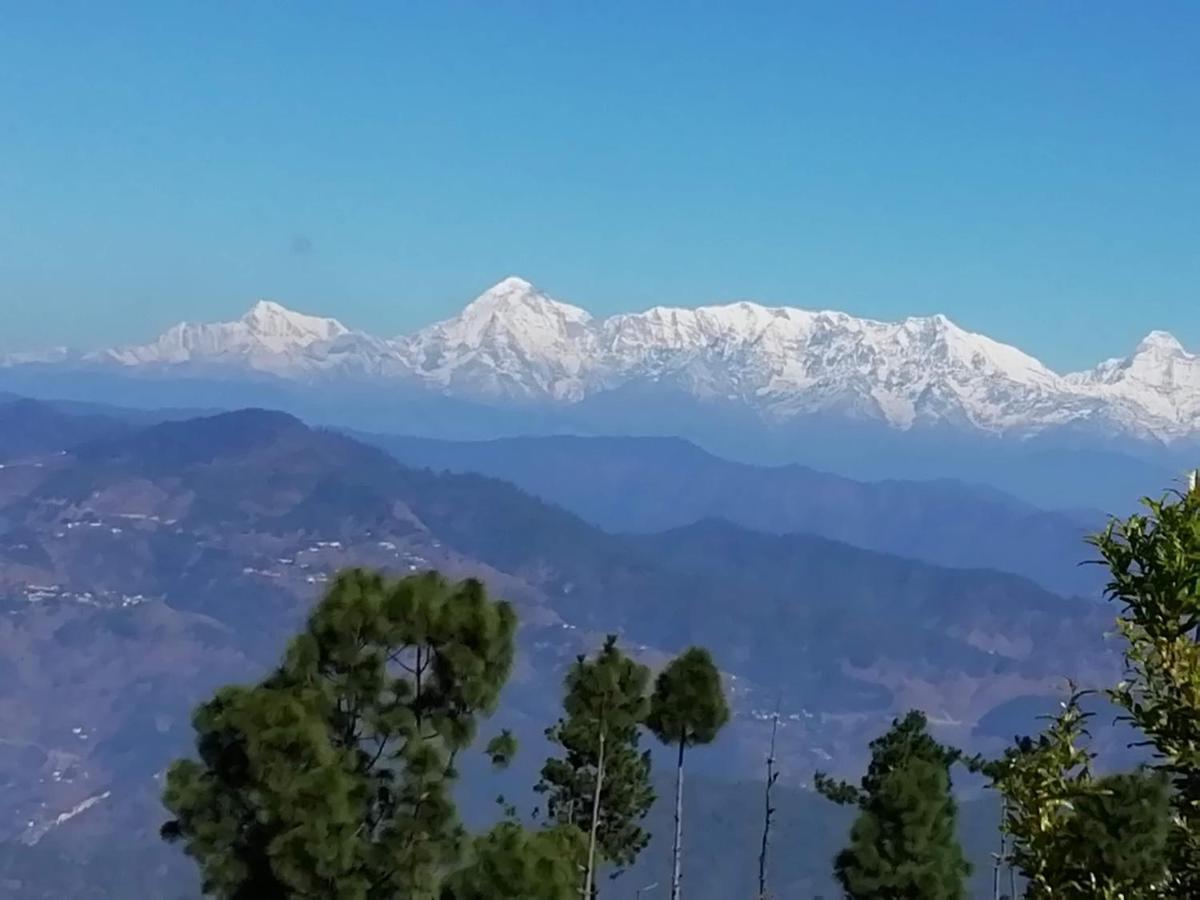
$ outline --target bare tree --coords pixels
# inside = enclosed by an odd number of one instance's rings
[[[779,722],[779,703],[777,702],[772,721],[770,748],[766,763],[767,771],[764,796],[764,823],[759,860],[759,869],[758,878],[759,886],[758,899],[764,900],[768,897],[767,884],[767,860],[770,834],[775,808],[772,804],[772,790],[779,776],[776,766],[776,741]]]

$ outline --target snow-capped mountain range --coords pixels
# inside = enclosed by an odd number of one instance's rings
[[[889,324],[840,313],[742,303],[691,309],[661,307],[597,320],[584,310],[549,297],[521,278],[506,278],[470,303],[458,316],[407,335],[386,339],[351,329],[334,319],[301,314],[262,300],[238,321],[212,324],[180,323],[149,344],[74,355],[59,349],[42,358],[32,353],[0,360],[5,366],[106,366],[153,372],[256,371],[288,379],[402,379],[453,396],[500,403],[570,405],[627,385],[667,388],[699,401],[750,409],[768,422],[787,422],[814,413],[881,421],[901,430],[924,424],[950,424],[994,433],[1032,435],[1059,426],[1093,426],[1112,433],[1169,440],[1200,435],[1200,361],[1167,332],[1151,332],[1127,358],[1109,360],[1088,371],[1061,375],[1016,348],[961,329],[944,316],[916,317]]]

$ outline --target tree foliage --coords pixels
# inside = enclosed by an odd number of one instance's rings
[[[729,719],[729,709],[718,670],[708,650],[693,646],[671,661],[656,677],[647,725],[663,744],[688,747],[711,743]]]
[[[957,807],[951,792],[950,766],[961,756],[957,751],[941,746],[928,734],[925,716],[917,710],[894,722],[891,730],[871,743],[871,763],[859,786],[833,781],[818,772],[815,781],[817,789],[834,802],[857,805],[861,812],[851,828],[850,843],[835,859],[835,873],[847,896],[856,900],[955,900],[966,897],[965,881],[971,870],[956,837]]]
[[[536,790],[545,795],[547,818],[556,823],[575,826],[589,836],[589,861],[598,856],[619,870],[633,863],[650,838],[640,825],[655,799],[650,780],[650,753],[639,749],[640,727],[648,711],[647,689],[650,671],[625,655],[616,645],[616,636],[610,636],[594,659],[578,656],[565,678],[564,716],[545,733],[562,753],[545,761]],[[584,881],[594,883],[595,865],[588,861]]]
[[[584,861],[586,848],[583,834],[574,825],[560,825],[532,832],[506,820],[473,841],[469,862],[450,876],[443,887],[441,900],[576,900],[579,896],[580,872]]]
[[[1083,746],[1088,716],[1080,704],[1085,693],[1072,688],[1066,702],[1040,736],[1019,738],[1000,759],[981,766],[1005,800],[1002,827],[1012,841],[1007,863],[1017,868],[1027,883],[1025,896],[1032,898],[1106,898],[1110,900],[1140,896],[1157,896],[1167,885],[1166,845],[1170,826],[1167,787],[1164,778],[1143,771],[1094,778],[1091,752]]]
[[[175,817],[162,828],[165,839],[180,840],[200,865],[206,892],[229,898],[357,897],[436,897],[440,878],[457,860],[465,840],[452,798],[456,756],[473,742],[479,718],[492,712],[512,664],[515,617],[508,604],[491,601],[477,580],[450,583],[433,572],[392,582],[375,573],[354,569],[340,574],[274,672],[257,685],[222,689],[193,716],[199,760],[178,760],[168,771],[163,802]],[[505,740],[495,749],[512,751]]]
[[[1096,780],[1092,789],[1078,798],[1075,814],[1066,821],[1064,845],[1072,849],[1078,871],[1084,872],[1107,893],[1093,892],[1087,896],[1129,898],[1156,894],[1163,889],[1169,875],[1166,851],[1171,830],[1169,786],[1162,774],[1144,770],[1107,775]]]
[[[699,647],[691,647],[668,664],[656,678],[647,725],[662,743],[676,746],[678,751],[675,808],[675,831],[673,843],[671,897],[675,900],[680,896],[681,870],[683,778],[685,749],[692,746],[711,743],[729,719],[729,711],[719,672],[707,650]]]
[[[1104,532],[1090,539],[1110,572],[1107,594],[1122,605],[1117,625],[1125,639],[1125,679],[1110,693],[1156,752],[1158,768],[1170,779],[1172,804],[1177,825],[1171,836],[1170,865],[1175,891],[1184,896],[1200,896],[1200,642],[1200,492],[1193,490],[1186,494],[1144,501],[1145,512],[1110,522]]]

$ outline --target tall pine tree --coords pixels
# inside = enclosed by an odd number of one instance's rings
[[[647,725],[662,743],[677,746],[677,761],[671,894],[672,900],[679,900],[681,889],[682,811],[684,758],[685,748],[712,742],[729,719],[729,710],[722,686],[720,674],[706,648],[692,647],[668,664],[656,679]]]
[[[917,710],[894,722],[891,730],[871,743],[871,764],[859,787],[832,781],[818,772],[815,783],[819,791],[837,803],[858,805],[860,812],[851,829],[850,843],[835,859],[835,874],[850,900],[959,900],[966,897],[965,881],[971,870],[956,836],[957,810],[951,791],[950,767],[959,757],[958,752],[941,746],[928,734],[925,716]]]
[[[466,839],[451,796],[457,755],[473,742],[478,718],[492,712],[512,664],[515,617],[508,604],[491,601],[477,580],[451,584],[433,572],[392,582],[375,573],[353,570],[340,574],[287,651],[282,666],[257,685],[224,689],[198,708],[194,718],[199,759],[178,760],[168,772],[163,802],[175,817],[162,828],[165,839],[181,841],[201,867],[205,892],[227,898],[416,898],[437,897],[441,877],[456,862]]]
[[[640,727],[648,711],[649,670],[628,657],[616,645],[616,637],[610,635],[594,659],[579,656],[565,678],[564,717],[547,731],[547,737],[561,748],[563,755],[546,760],[536,790],[546,795],[547,814],[553,822],[577,825],[588,836],[582,894],[589,898],[597,893],[596,871],[601,859],[620,868],[632,864],[650,837],[639,825],[655,799],[650,780],[650,752],[639,750]]]

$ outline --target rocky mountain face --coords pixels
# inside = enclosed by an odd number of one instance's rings
[[[882,424],[900,430],[923,426],[944,426],[973,433],[1028,436],[1063,428],[1087,429],[1100,434],[1169,441],[1200,434],[1200,360],[1167,334],[1153,331],[1127,359],[1105,361],[1092,371],[1062,375],[1017,349],[963,329],[941,315],[884,323],[838,313],[743,303],[687,309],[663,307],[601,319],[549,297],[521,278],[507,278],[470,303],[458,316],[397,338],[383,338],[352,330],[338,321],[299,314],[264,300],[236,322],[176,325],[151,344],[75,356],[54,353],[39,364],[35,355],[7,359],[7,367],[103,366],[154,372],[220,371],[265,373],[293,380],[363,379],[421,387],[449,396],[497,404],[561,408],[630,389],[649,388],[746,411],[763,423],[787,423],[817,415]]]

